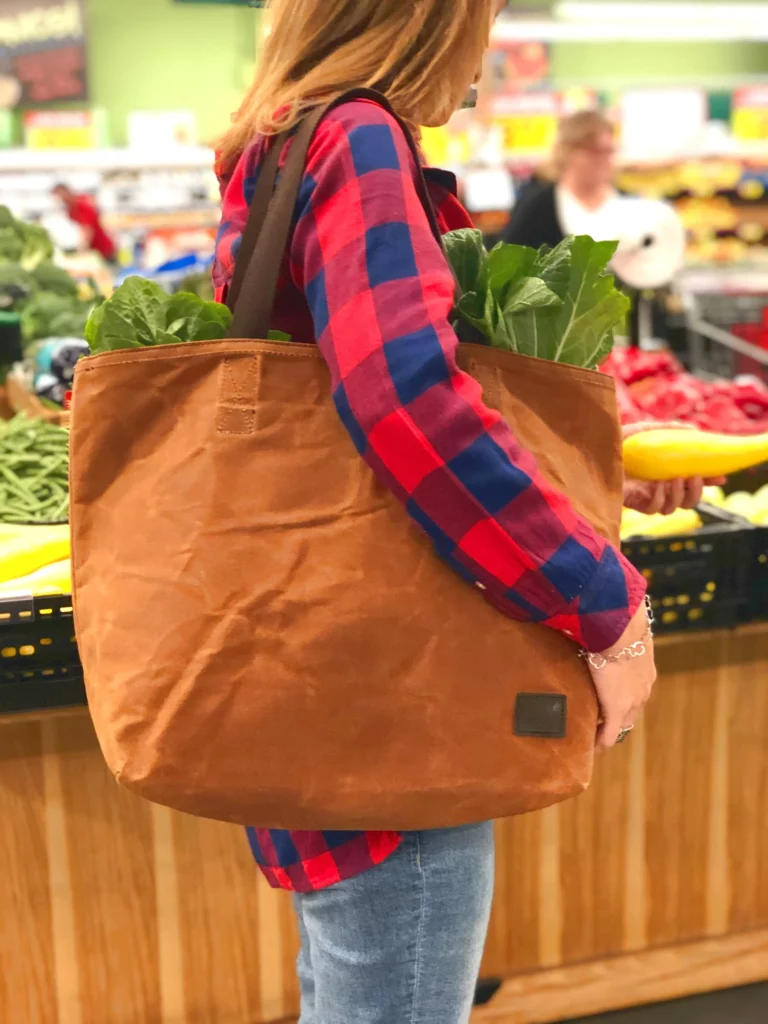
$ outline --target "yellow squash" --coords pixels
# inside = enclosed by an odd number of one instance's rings
[[[629,437],[624,443],[624,462],[627,475],[638,480],[661,481],[682,477],[702,476],[708,478],[728,475],[760,464],[768,460],[768,434],[748,436],[723,435],[695,430],[669,428],[645,431]]]
[[[58,526],[13,527],[14,533],[4,533],[0,538],[0,583],[30,575],[40,568],[70,557],[70,534],[68,524]]]
[[[65,559],[46,566],[29,575],[0,584],[0,600],[6,597],[20,595],[45,596],[63,594],[70,594],[72,589],[71,576],[71,564],[70,559]]]

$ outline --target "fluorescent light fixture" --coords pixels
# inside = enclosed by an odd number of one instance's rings
[[[593,19],[551,19],[505,18],[496,22],[493,38],[499,41],[525,41],[529,40],[575,42],[679,41],[683,42],[738,41],[768,42],[768,5],[762,5],[762,11],[745,20],[732,15],[726,18],[722,13],[713,18],[702,18],[700,12],[711,5],[720,9],[721,4],[714,4],[618,3],[585,3],[567,3],[560,6],[571,10],[580,7],[605,9],[606,13],[597,12]],[[668,6],[673,7],[695,8],[697,13],[670,20],[665,13]],[[625,9],[636,6],[645,10],[644,15],[612,17],[608,15],[607,10]]]
[[[702,21],[730,22],[737,21],[743,24],[760,24],[764,26],[768,17],[765,3],[681,2],[666,0],[627,0],[623,2],[579,0],[564,0],[553,7],[556,19],[571,22],[621,21],[635,23],[652,18],[674,23]]]

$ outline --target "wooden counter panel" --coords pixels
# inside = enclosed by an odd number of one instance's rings
[[[699,645],[679,644],[659,650],[660,679],[655,697],[650,703],[645,714],[646,776],[646,809],[645,844],[647,863],[647,940],[650,947],[700,938],[707,934],[707,899],[712,781],[711,753],[714,734],[718,687],[721,683],[721,644],[704,636]],[[690,662],[696,657],[695,672]]]
[[[706,958],[722,944],[731,962],[737,935],[768,928],[768,628],[667,640],[659,646],[660,683],[644,722],[625,745],[600,759],[592,790],[569,804],[498,825],[497,892],[483,973],[510,979],[496,1014],[477,1016],[477,1020],[555,1021],[561,1003],[576,1015],[623,1004],[621,965],[639,974],[635,1000],[647,991],[670,997],[707,984]],[[298,999],[294,966],[297,938],[289,897],[270,889],[253,864],[242,829],[187,817],[149,805],[115,785],[102,760],[86,711],[0,719],[0,963],[0,1021],[20,1024],[267,1024],[296,1015]],[[723,962],[712,985],[768,977],[768,957],[762,971],[759,946],[749,953],[749,976]],[[673,977],[665,974],[663,952],[686,947],[692,952]],[[573,993],[544,999],[542,986],[562,977],[575,985]]]
[[[0,1022],[49,1022],[57,1019],[52,910],[49,883],[48,847],[46,829],[43,752],[39,725],[21,722],[10,724],[0,732]]]
[[[725,714],[729,723],[729,742],[725,755],[727,775],[726,789],[728,842],[722,884],[727,887],[730,927],[736,930],[760,927],[768,923],[768,657],[765,640],[757,635],[731,639],[728,645],[729,657],[724,667]]]
[[[152,807],[117,786],[94,751],[95,736],[87,716],[46,721],[44,729],[53,731],[58,760],[65,817],[66,850],[59,855],[68,857],[77,962],[70,967],[80,978],[81,1024],[105,1024],[105,1006],[120,1007],[114,1023],[150,1020],[160,1004],[157,926],[157,910],[153,856]]]
[[[518,964],[521,971],[536,969],[541,961],[540,944],[540,896],[542,883],[541,854],[542,833],[540,816],[528,815],[498,823],[496,851],[496,891],[487,944],[484,971],[488,976],[505,976],[510,963]]]

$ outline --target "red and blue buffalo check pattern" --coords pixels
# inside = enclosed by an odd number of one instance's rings
[[[272,326],[303,342],[314,338],[331,370],[334,402],[358,452],[432,540],[437,553],[499,609],[517,620],[541,623],[562,632],[591,651],[602,651],[617,641],[645,595],[645,581],[614,547],[608,544],[542,476],[532,454],[520,446],[509,426],[483,403],[480,386],[456,366],[457,340],[448,320],[454,300],[454,280],[417,196],[412,155],[397,122],[374,102],[359,100],[340,106],[324,119],[312,142],[296,210],[291,244],[284,258]],[[273,886],[309,892],[354,876],[380,863],[399,846],[397,833],[294,832],[253,829],[248,834],[257,860]],[[222,183],[223,213],[214,271],[218,299],[225,297],[266,143],[257,139]],[[427,175],[443,232],[471,224],[443,174]]]

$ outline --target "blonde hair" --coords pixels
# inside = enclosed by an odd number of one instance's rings
[[[461,102],[481,67],[496,6],[496,0],[271,0],[267,14],[267,33],[255,79],[218,147],[224,167],[236,160],[256,134],[272,135],[292,128],[308,109],[332,100],[350,89],[361,87],[376,88],[385,95],[399,115],[414,127],[444,124]]]
[[[614,125],[604,113],[598,110],[584,110],[563,118],[559,125],[557,138],[549,164],[546,170],[547,176],[556,182],[561,177],[567,165],[569,156],[572,151],[595,143],[600,136],[606,133],[614,134]]]

